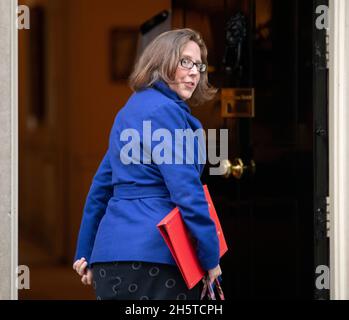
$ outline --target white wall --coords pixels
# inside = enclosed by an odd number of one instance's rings
[[[16,83],[17,75],[17,63],[14,57],[17,56],[17,35],[15,26],[16,8],[17,0],[1,0],[0,3],[0,299],[17,299],[17,293],[14,287],[14,282],[15,266],[17,262],[17,193],[17,115],[17,87]]]

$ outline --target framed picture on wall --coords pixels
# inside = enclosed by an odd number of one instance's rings
[[[28,45],[28,55],[30,63],[28,65],[29,75],[30,79],[28,83],[30,96],[29,101],[30,101],[29,106],[27,122],[28,127],[33,128],[45,124],[46,116],[45,89],[46,80],[45,77],[46,72],[45,69],[45,60],[46,56],[45,49],[46,45],[45,43],[46,15],[45,8],[41,6],[35,6],[30,9],[31,16],[30,17],[30,28],[28,31],[29,38]]]
[[[137,28],[113,28],[110,32],[110,63],[111,81],[123,81],[127,80],[133,69],[135,63],[137,52],[138,39],[139,31]]]

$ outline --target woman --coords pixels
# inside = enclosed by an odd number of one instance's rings
[[[200,283],[192,289],[188,290],[172,256],[156,226],[175,206],[179,207],[186,225],[195,240],[198,259],[212,282],[222,273],[219,264],[219,246],[214,223],[209,216],[208,208],[200,178],[203,168],[198,160],[198,143],[195,144],[194,161],[178,161],[179,157],[177,145],[172,140],[155,137],[162,130],[174,137],[177,129],[193,130],[202,129],[201,123],[194,117],[185,101],[189,99],[196,105],[212,98],[217,91],[208,85],[207,70],[207,49],[200,35],[191,29],[182,29],[162,33],[144,50],[130,78],[131,88],[135,91],[126,104],[117,114],[110,134],[109,147],[94,177],[86,202],[79,234],[73,267],[81,277],[84,284],[93,284],[98,299],[200,299]],[[154,134],[153,141],[149,141],[149,133]]]

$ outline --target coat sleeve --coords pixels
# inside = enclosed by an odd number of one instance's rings
[[[77,247],[74,261],[83,257],[89,262],[99,224],[106,211],[107,205],[113,193],[112,176],[112,171],[109,158],[109,151],[107,151],[98,168],[94,176],[85,204],[77,243]]]
[[[195,164],[189,164],[185,163],[177,164],[173,161],[178,155],[175,154],[175,129],[184,129],[188,126],[186,120],[185,111],[176,105],[166,105],[158,108],[151,118],[152,122],[152,130],[165,129],[171,133],[172,138],[171,142],[163,140],[162,142],[165,147],[172,149],[172,163],[164,163],[160,164],[161,159],[156,159],[156,152],[152,152],[152,158],[156,161],[165,183],[170,193],[171,199],[175,205],[179,208],[185,223],[189,231],[196,241],[196,248],[199,261],[204,270],[208,270],[216,267],[219,263],[219,244],[215,225],[209,214],[208,206],[200,178],[200,173]],[[186,144],[184,139],[183,148],[185,150]],[[152,151],[157,146],[153,144]]]

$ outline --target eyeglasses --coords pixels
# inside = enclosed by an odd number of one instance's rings
[[[207,65],[203,63],[196,63],[191,60],[187,58],[183,58],[179,60],[182,67],[190,70],[191,69],[196,65],[198,71],[201,73],[205,72],[207,68]]]

